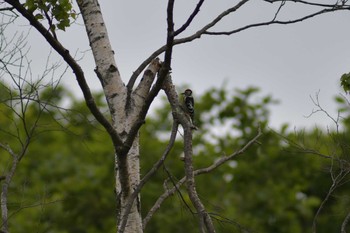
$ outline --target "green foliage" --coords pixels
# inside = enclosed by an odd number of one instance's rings
[[[59,103],[67,91],[60,87],[54,89],[48,88],[40,93],[41,104],[47,103],[46,111],[42,112],[31,144],[27,153],[20,163],[9,191],[10,226],[11,232],[97,232],[104,231],[111,232],[115,227],[115,211],[114,204],[115,198],[113,189],[114,183],[114,162],[113,147],[108,136],[95,121],[87,109],[84,102],[75,101],[72,106],[72,110],[57,108],[53,105]],[[16,129],[20,129],[22,122],[11,110],[9,99],[1,99],[0,104],[0,142],[8,144],[17,152],[20,145],[19,139],[16,135]],[[29,102],[26,118],[29,128],[37,117],[39,109],[36,102]],[[0,176],[8,170],[10,163],[10,156],[0,149]],[[87,219],[94,223],[86,227]]]
[[[346,93],[350,92],[350,73],[346,73],[348,74],[343,74],[340,79],[340,83]]]
[[[65,31],[66,28],[70,26],[71,22],[76,19],[77,15],[73,8],[72,1],[70,0],[27,0],[24,5],[28,10],[34,14],[37,20],[41,20],[46,19],[50,27],[50,30],[55,31],[57,28],[61,30]]]
[[[264,131],[263,137],[243,154],[211,173],[196,177],[198,191],[209,212],[213,214],[218,232],[266,232],[295,233],[310,232],[313,218],[317,209],[331,185],[330,166],[336,173],[341,168],[329,160],[307,153],[305,148],[312,148],[323,154],[332,153],[347,159],[349,148],[349,121],[344,121],[344,133],[329,132],[325,133],[320,130],[289,132],[287,124],[275,131],[269,130],[269,112],[268,107],[277,102],[270,96],[262,96],[257,88],[250,87],[244,90],[211,89],[200,96],[196,96],[196,123],[200,129],[193,134],[194,164],[195,169],[209,166],[221,156],[230,154],[238,150],[256,135],[259,125]],[[50,232],[57,233],[80,232],[115,232],[114,157],[112,145],[108,136],[93,118],[82,101],[74,99],[69,110],[54,107],[54,103],[62,101],[62,97],[70,94],[62,88],[48,89],[40,92],[41,102],[48,102],[47,111],[42,113],[33,142],[19,166],[10,189],[10,232]],[[166,201],[148,224],[145,232],[198,232],[196,216],[189,209],[194,210],[183,187]],[[161,156],[166,146],[171,126],[171,113],[169,105],[164,101],[163,106],[148,118],[140,133],[141,143],[141,175],[145,174]],[[180,128],[180,134],[164,165],[142,190],[142,213],[144,217],[160,195],[168,188],[184,176],[184,165],[180,158],[183,148]],[[337,232],[350,204],[348,198],[349,188],[345,183],[337,192],[337,198],[327,203],[318,220],[319,227],[318,232]],[[18,138],[9,136],[6,132],[20,125],[20,121],[9,107],[8,88],[0,84],[0,127],[5,130],[0,130],[0,142],[7,143],[12,146],[18,144]],[[8,169],[10,157],[0,149],[0,176]],[[39,109],[36,102],[30,102],[27,117],[29,123],[36,118]],[[106,108],[102,95],[96,95],[97,101],[101,108]],[[338,99],[338,103],[347,104],[342,100]]]
[[[257,144],[235,159],[214,172],[209,174],[196,177],[197,189],[209,212],[213,214],[218,232],[301,232],[310,232],[314,215],[317,209],[331,185],[331,180],[328,171],[331,161],[309,154],[305,148],[312,148],[321,153],[327,154],[331,150],[335,152],[340,139],[316,129],[309,132],[302,131],[289,133],[287,125],[283,125],[279,131],[275,132],[268,129],[269,105],[277,103],[271,96],[261,96],[258,89],[252,87],[242,90],[210,89],[201,96],[196,96],[196,123],[199,128],[194,134],[194,162],[195,168],[207,167],[220,156],[229,154],[241,148],[249,140],[256,135],[259,125],[265,132]],[[177,194],[166,201],[147,227],[145,232],[196,232],[196,222],[188,208],[190,204],[185,191],[181,189],[182,198]],[[152,165],[161,154],[167,139],[163,133],[163,128],[169,129],[170,125],[169,119],[170,111],[167,106],[158,110],[152,121],[148,120],[141,134],[142,142],[141,157],[150,159],[142,160],[143,173],[150,169]],[[325,209],[318,222],[321,227],[318,232],[338,232],[342,219],[346,215],[339,216],[339,211],[343,212],[347,209],[340,205],[333,202],[326,205]],[[159,172],[149,185],[143,190],[143,216],[149,210],[159,195],[164,192],[163,180],[169,176],[164,170]],[[183,177],[183,165],[179,159],[182,149],[181,137],[173,149],[165,165],[175,182]],[[346,141],[343,134],[336,135]],[[156,127],[168,123],[167,127]],[[170,180],[167,184],[172,187]]]

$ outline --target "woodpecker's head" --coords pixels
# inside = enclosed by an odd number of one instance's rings
[[[183,95],[188,96],[192,96],[192,90],[190,89],[186,89],[184,93],[180,93]]]

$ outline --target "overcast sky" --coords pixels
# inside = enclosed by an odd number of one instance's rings
[[[276,99],[280,100],[280,104],[272,108],[271,125],[276,126],[288,122],[294,127],[321,125],[331,125],[330,121],[324,116],[305,118],[315,107],[309,98],[319,91],[320,103],[331,113],[336,115],[333,97],[341,92],[339,85],[339,79],[342,74],[350,71],[350,13],[345,11],[320,16],[304,22],[292,25],[277,25],[254,28],[229,36],[205,36],[188,44],[176,46],[172,62],[174,84],[188,84],[197,95],[212,87],[221,87],[226,79],[228,89],[256,86],[261,88],[263,94],[270,94]],[[136,1],[106,0],[100,2],[120,72],[126,83],[132,73],[144,59],[165,43],[166,29],[166,1],[158,0]],[[78,58],[85,52],[81,62],[90,83],[95,90],[101,90],[100,85],[93,72],[94,66],[84,28],[82,24],[77,23],[68,29],[66,33],[59,33],[59,37],[72,53],[77,52]],[[230,30],[251,23],[272,20],[279,5],[253,0],[239,11],[219,24],[216,28],[222,30]],[[237,1],[227,0],[207,0],[189,30],[180,37],[193,33],[210,21],[217,15]],[[41,66],[46,59],[46,51],[49,47],[33,29],[29,38],[32,45],[33,66]],[[197,3],[193,0],[177,0],[175,6],[175,27],[181,26]],[[312,9],[295,7],[294,4],[286,4],[281,11],[279,17],[283,19],[301,15]],[[69,74],[63,80],[76,93],[80,92],[73,76]],[[329,3],[334,1],[324,1]]]

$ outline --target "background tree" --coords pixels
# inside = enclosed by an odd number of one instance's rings
[[[231,161],[208,174],[196,173],[197,188],[209,212],[215,213],[214,222],[218,231],[229,232],[269,232],[273,231],[286,232],[303,232],[310,231],[317,211],[333,183],[330,168],[337,174],[338,165],[328,157],[321,157],[316,154],[327,156],[337,145],[331,135],[335,135],[335,131],[324,132],[318,128],[297,132],[289,131],[287,125],[272,131],[265,127],[269,125],[269,105],[277,103],[269,96],[262,96],[256,87],[237,91],[222,89],[209,89],[201,96],[197,96],[197,106],[203,113],[196,119],[205,133],[194,133],[194,168],[199,171],[226,155],[230,155],[233,149],[241,147],[255,135],[256,125],[260,124],[265,133],[261,135],[257,143],[249,148],[244,156],[240,156],[238,152]],[[54,108],[50,114],[43,114],[39,125],[43,124],[48,131],[37,135],[26,156],[22,161],[10,188],[10,220],[12,232],[35,231],[70,232],[83,232],[112,231],[115,226],[115,207],[109,204],[114,198],[114,192],[110,188],[113,183],[113,163],[106,162],[113,147],[111,143],[106,145],[108,135],[85,107],[83,102],[75,100],[63,116],[60,108]],[[183,152],[180,136],[174,143],[174,147],[162,166],[142,191],[142,215],[144,219],[145,232],[177,232],[181,231],[198,232],[192,205],[184,187],[174,188],[173,183],[183,182],[184,171],[183,163],[180,158]],[[140,132],[142,156],[152,158],[141,162],[141,173],[145,174],[153,167],[156,160],[155,153],[162,154],[168,142],[171,115],[165,99],[162,106],[146,120],[147,122]],[[317,232],[339,232],[347,213],[348,203],[348,184],[344,183],[336,188],[317,217]],[[67,92],[62,90],[55,96],[57,102]],[[103,95],[96,95],[98,101],[103,108]],[[220,111],[214,103],[224,97],[227,101],[220,101]],[[245,117],[237,118],[242,112],[249,113]],[[222,134],[222,128],[228,128],[226,132]],[[237,136],[245,134],[246,139]],[[341,126],[347,128],[345,124],[339,122]],[[345,129],[342,135],[348,135]],[[157,208],[158,202],[163,203]]]
[[[248,24],[239,28],[222,31],[216,31],[215,26],[227,16],[235,13],[250,0],[240,0],[190,36],[179,38],[197,16],[205,0],[200,0],[186,21],[178,28],[174,29],[174,0],[169,0],[167,7],[167,32],[165,38],[166,44],[162,46],[141,63],[129,79],[126,86],[122,81],[109,40],[107,31],[98,2],[77,0],[80,12],[83,18],[96,66],[95,71],[97,76],[101,82],[108,108],[109,116],[105,116],[94,99],[87,84],[83,71],[78,62],[60,42],[57,29],[64,30],[77,17],[70,1],[32,1],[20,2],[16,0],[4,0],[9,4],[5,8],[21,15],[42,35],[73,71],[83,93],[87,106],[95,118],[104,128],[110,137],[115,151],[116,187],[118,210],[118,232],[142,232],[146,224],[142,225],[139,192],[164,161],[174,143],[178,124],[182,124],[184,143],[184,168],[185,177],[178,182],[186,182],[186,189],[198,219],[200,232],[215,232],[212,218],[206,210],[197,192],[194,176],[210,170],[210,166],[206,169],[195,172],[193,165],[193,147],[191,126],[179,107],[177,93],[172,83],[170,75],[173,46],[190,42],[204,35],[231,35],[250,28],[275,24],[289,24],[299,22],[325,13],[350,9],[345,1],[338,1],[334,4],[322,4],[305,1],[264,1],[279,6],[272,19],[268,21]],[[169,144],[160,160],[151,169],[140,181],[139,162],[140,155],[138,131],[145,121],[149,107],[162,88],[165,90],[172,110],[174,123]],[[316,9],[312,13],[296,18],[284,20],[279,20],[279,12],[285,6],[286,2],[292,2]],[[212,166],[216,168],[232,158],[224,156],[219,162],[215,161]],[[241,112],[239,116],[240,120],[246,119],[249,113]],[[242,136],[249,135],[253,131],[245,127]],[[143,77],[135,88],[135,84],[142,71],[144,71]],[[162,62],[156,57],[164,53],[164,58]],[[247,145],[251,145],[258,137],[254,137]],[[245,144],[243,138],[240,143]],[[251,109],[243,109],[249,112]],[[248,148],[243,146],[243,150]]]
[[[9,41],[1,33],[1,47],[0,74],[3,80],[0,80],[0,88],[1,92],[0,97],[1,111],[0,136],[1,134],[0,148],[8,154],[8,157],[4,156],[1,157],[1,179],[2,183],[1,190],[1,210],[2,218],[1,231],[8,232],[8,223],[11,216],[9,213],[9,188],[19,165],[23,158],[28,152],[30,144],[34,141],[37,135],[45,132],[44,126],[39,123],[46,113],[46,119],[50,114],[50,109],[56,106],[53,102],[55,101],[54,96],[58,90],[59,76],[56,76],[57,80],[55,83],[45,83],[47,76],[55,74],[57,64],[50,66],[49,59],[42,76],[34,82],[30,68],[30,62],[26,56],[27,48],[24,35],[19,36],[15,36]]]

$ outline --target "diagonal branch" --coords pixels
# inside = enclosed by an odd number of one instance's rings
[[[194,171],[195,176],[204,174],[209,173],[217,169],[222,165],[236,157],[242,154],[250,147],[255,143],[256,143],[261,136],[263,134],[262,133],[259,127],[257,135],[252,139],[244,146],[242,148],[235,152],[230,155],[221,157],[221,158],[211,165],[205,168],[202,168]],[[143,221],[143,227],[145,228],[147,224],[150,220],[154,214],[159,209],[162,204],[167,198],[171,196],[185,183],[186,179],[186,177],[181,178],[174,187],[168,190],[161,195],[149,211]]]
[[[273,19],[272,20],[272,21],[276,20],[277,17],[283,6],[285,5],[286,1],[286,0],[282,1],[281,1],[280,5],[277,10],[275,14]]]
[[[300,0],[263,0],[270,3],[281,2],[287,2],[298,3],[306,5],[322,7],[333,8],[345,6],[350,6],[347,4],[345,4],[345,2],[341,4],[338,4],[337,2],[334,4],[330,4],[318,3],[306,1]]]
[[[191,23],[195,17],[199,12],[201,7],[204,2],[204,0],[199,0],[198,5],[197,3],[196,7],[185,23],[177,30],[174,32],[174,36],[177,36],[178,35],[187,29],[187,28]]]
[[[172,44],[175,45],[184,43],[192,41],[199,38],[204,32],[217,23],[226,15],[231,13],[237,10],[249,0],[241,0],[238,4],[231,8],[225,11],[210,23],[191,36],[183,38],[184,39],[175,39]],[[133,86],[137,78],[140,74],[147,66],[152,60],[167,50],[168,46],[164,45],[158,49],[151,54],[147,59],[142,62],[139,66],[133,73],[129,81],[128,86],[127,84],[128,89],[132,89]],[[197,14],[195,12],[191,14]],[[200,6],[197,5],[198,9]],[[174,31],[174,37],[175,35],[176,31],[175,33]],[[186,28],[188,27],[187,25]],[[180,33],[176,34],[177,35]]]
[[[243,27],[229,31],[224,31],[214,32],[206,31],[201,34],[212,35],[231,35],[248,29],[251,28],[257,27],[270,25],[277,24],[284,25],[297,23],[314,17],[319,15],[336,11],[341,10],[350,10],[350,6],[345,8],[341,8],[341,9],[336,8],[328,9],[323,9],[319,11],[303,17],[298,18],[298,19],[283,21],[275,20],[258,23],[247,25]]]
[[[349,10],[350,6],[346,4],[341,5],[337,4],[326,4],[314,3],[305,1],[291,0],[287,0],[285,1],[299,3],[306,5],[330,8],[328,9],[324,9],[317,12],[294,20],[286,21],[269,21],[261,23],[257,23],[244,26],[234,30],[223,32],[209,32],[208,30],[215,26],[219,22],[225,17],[235,12],[246,3],[250,0],[242,0],[235,5],[235,6],[224,11],[220,14],[212,21],[193,34],[187,37],[176,39],[174,40],[173,45],[179,45],[185,43],[192,42],[192,41],[200,38],[203,34],[210,35],[230,35],[252,28],[261,26],[265,26],[273,24],[290,24],[300,22],[322,14],[342,10]],[[147,66],[152,60],[161,54],[167,49],[167,45],[163,45],[155,51],[139,65],[139,66],[133,73],[131,77],[127,86],[131,90],[137,78],[140,74]],[[285,0],[264,0],[267,2],[271,3],[284,1]],[[177,35],[175,31],[176,36]]]
[[[31,25],[44,37],[51,46],[67,63],[71,67],[77,79],[79,85],[83,93],[85,101],[89,109],[99,123],[104,127],[111,137],[114,144],[115,144],[115,148],[122,148],[122,142],[119,136],[111,124],[100,111],[96,104],[89,87],[86,81],[83,70],[80,66],[70,54],[68,50],[48,32],[46,28],[35,18],[33,14],[26,10],[20,2],[15,0],[4,0],[9,4],[17,10],[22,16],[26,18]]]

